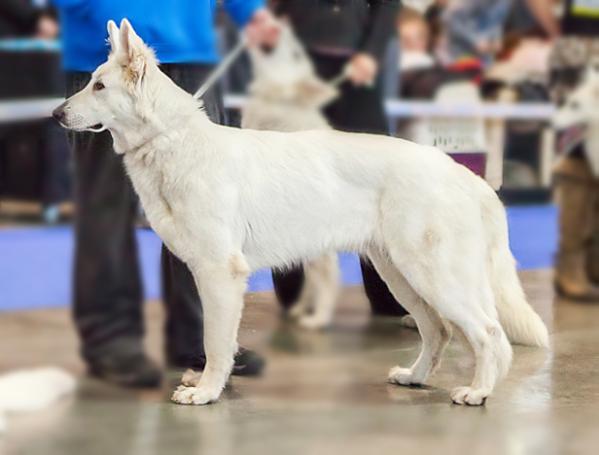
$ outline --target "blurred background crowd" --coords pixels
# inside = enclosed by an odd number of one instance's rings
[[[559,15],[565,6],[564,2],[548,0],[436,0],[423,12],[407,7],[395,8],[384,24],[376,23],[378,28],[393,24],[392,34],[382,29],[366,54],[374,56],[382,97],[405,99],[434,99],[441,86],[457,81],[470,81],[478,87],[483,98],[496,98],[501,87],[511,87],[514,101],[549,101],[549,54],[553,44],[560,35]],[[0,100],[60,96],[64,95],[64,82],[60,64],[60,45],[53,41],[60,39],[60,25],[56,9],[46,0],[4,0],[0,6]],[[46,121],[10,124],[10,118],[4,118],[0,127],[0,192],[5,196],[41,201],[44,220],[50,223],[58,221],[60,214],[58,205],[70,199],[69,157],[63,134],[55,134],[55,128]],[[506,149],[506,188],[546,189],[548,179],[543,177],[538,150],[542,126],[537,119],[527,122],[519,121],[508,125]],[[225,92],[244,93],[252,74],[246,61],[241,61],[224,79]],[[226,14],[218,14],[219,46],[223,54],[234,44],[238,33]],[[306,22],[301,33],[308,46],[316,47],[330,40],[317,21]],[[323,1],[319,7],[333,11],[348,2]],[[546,193],[519,191],[519,197],[544,197]],[[285,2],[272,1],[270,6],[283,12]],[[396,125],[394,119],[389,119],[391,131],[398,132],[402,125]],[[234,111],[229,120],[235,122]]]
[[[306,48],[321,78],[332,81],[350,64],[349,80],[340,85],[340,97],[324,109],[328,120],[336,129],[402,136],[441,147],[489,181],[509,203],[549,201],[553,171],[560,200],[569,202],[561,220],[562,238],[556,285],[568,296],[596,299],[599,295],[587,266],[590,262],[588,252],[596,231],[588,214],[595,210],[596,177],[590,173],[580,141],[567,144],[568,157],[554,170],[556,143],[551,125],[552,109],[579,80],[585,67],[597,52],[599,5],[591,0],[442,0],[404,3],[390,0],[274,0],[270,2],[206,1],[209,21],[215,20],[215,45],[222,56],[235,46],[243,26],[258,27],[272,14],[288,19]],[[154,367],[142,357],[131,363],[131,355],[117,365],[101,363],[103,340],[114,341],[114,332],[139,338],[143,330],[140,320],[141,287],[132,224],[145,222],[118,159],[112,156],[109,135],[66,135],[52,119],[34,114],[31,119],[13,118],[14,101],[57,99],[81,89],[89,79],[89,72],[104,59],[103,27],[94,31],[91,19],[113,9],[130,18],[145,39],[143,19],[134,16],[147,7],[149,24],[160,9],[176,19],[179,13],[183,28],[166,24],[173,40],[185,41],[186,28],[196,37],[186,0],[164,6],[141,0],[118,4],[111,1],[55,0],[2,0],[0,9],[0,215],[5,224],[24,222],[53,224],[69,220],[76,212],[75,315],[85,357],[99,374],[135,366],[147,375],[139,381],[154,382]],[[170,312],[167,328],[172,340],[171,364],[202,367],[203,360],[178,348],[201,336],[201,307],[196,303],[195,288],[184,266],[163,249],[162,271],[163,289]],[[243,57],[224,75],[221,86],[206,98],[207,109],[214,121],[239,125],[239,107],[253,75],[247,58]],[[216,61],[208,48],[189,59],[166,61],[163,70],[187,91],[194,92]],[[361,271],[374,314],[404,314],[369,264],[362,262]],[[301,269],[274,276],[276,294],[285,307],[295,300],[301,286]],[[261,362],[251,351],[240,351],[239,363],[259,370]],[[480,116],[475,108],[487,101],[498,110]],[[146,27],[150,43],[163,31]],[[211,46],[212,35],[202,31],[196,35]],[[450,109],[470,104],[470,116]],[[106,241],[108,224],[114,238]]]
[[[467,80],[476,84],[484,98],[497,97],[498,87],[511,86],[517,101],[548,101],[549,55],[552,43],[561,34],[556,13],[561,3],[548,0],[485,1],[481,0],[436,0],[424,13],[405,7],[394,14],[392,35],[388,35],[382,30],[375,49],[368,49],[375,59],[385,98],[433,99],[441,86],[452,82]],[[60,37],[60,26],[55,9],[45,0],[5,0],[0,7],[0,99],[34,98],[64,95],[64,84],[60,63],[60,46],[52,41]],[[1,127],[0,193],[6,196],[38,200],[43,206],[43,217],[46,222],[57,222],[59,217],[58,204],[70,200],[69,156],[62,134],[56,135],[53,126],[44,121],[31,124],[8,125],[6,119]],[[548,183],[542,180],[537,143],[542,126],[535,122],[518,122],[510,125],[506,150],[506,187],[541,188]],[[251,77],[247,62],[241,62],[225,79],[225,91],[243,94]],[[226,15],[219,14],[218,23],[221,51],[225,52],[234,42],[237,32]],[[312,43],[329,39],[320,31],[310,38]],[[347,2],[321,2],[332,11]],[[397,125],[391,125],[391,131],[397,131]]]

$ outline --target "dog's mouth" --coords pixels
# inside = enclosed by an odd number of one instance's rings
[[[97,124],[84,128],[85,131],[89,131],[91,132],[98,133],[103,131],[107,128],[101,123],[97,123]]]
[[[260,47],[261,52],[265,54],[265,55],[269,55],[274,51],[275,47],[271,45],[267,44],[261,44]]]
[[[560,154],[564,153],[568,153],[574,149],[577,146],[584,141],[586,134],[588,128],[586,124],[580,123],[571,126],[557,131],[558,140],[557,144]]]

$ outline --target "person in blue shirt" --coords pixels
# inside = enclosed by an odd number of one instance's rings
[[[119,156],[113,152],[110,133],[71,133],[69,137],[75,164],[75,205],[74,318],[81,340],[83,357],[87,363],[90,374],[118,384],[134,387],[152,387],[160,384],[161,372],[143,351],[143,331],[142,292],[134,227],[138,203]],[[176,83],[190,93],[196,90],[218,60],[214,21],[216,12],[216,0],[54,0],[61,21],[64,68],[67,72],[67,97],[79,91],[88,83],[92,71],[108,57],[106,22],[111,19],[117,22],[127,17],[141,37],[155,50],[163,71]],[[193,279],[186,266],[163,246],[161,263],[166,314],[166,358],[169,366],[202,369],[204,365],[202,308]],[[239,27],[244,27],[251,41],[271,43],[277,38],[270,14],[264,7],[263,0],[224,0],[224,7]],[[242,348],[236,357],[233,374],[258,374],[264,361],[256,354]],[[221,95],[216,87],[203,97],[207,114],[215,121],[221,123],[225,121]]]

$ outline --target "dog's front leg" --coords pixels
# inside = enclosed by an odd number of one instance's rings
[[[203,264],[198,267],[191,267],[203,303],[204,319],[204,345],[207,362],[198,384],[194,387],[179,386],[172,396],[172,400],[177,403],[201,405],[216,401],[219,397],[224,387],[233,366],[234,356],[237,350],[237,334],[243,306],[243,297],[249,272],[249,267],[241,254],[232,254],[226,261],[208,264]]]

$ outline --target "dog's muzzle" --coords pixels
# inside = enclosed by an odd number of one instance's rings
[[[64,123],[66,116],[65,108],[67,103],[65,102],[53,110],[52,115],[53,118],[62,125],[64,126]]]

